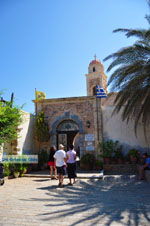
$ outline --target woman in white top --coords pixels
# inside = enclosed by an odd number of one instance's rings
[[[69,151],[67,153],[67,170],[69,181],[69,185],[73,185],[71,179],[73,179],[73,183],[75,183],[76,173],[76,151],[74,150],[74,146],[72,145],[69,146]]]

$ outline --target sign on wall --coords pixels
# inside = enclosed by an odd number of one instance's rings
[[[94,151],[94,146],[86,146],[86,151]]]
[[[94,141],[95,139],[94,134],[85,134],[85,141]]]

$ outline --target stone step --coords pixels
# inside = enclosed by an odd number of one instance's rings
[[[137,175],[104,175],[103,178],[104,181],[112,182],[111,181],[113,182],[114,181],[118,182],[121,181],[133,181],[137,180]]]
[[[82,179],[99,179],[103,177],[98,173],[93,173],[95,174],[91,173],[86,173],[88,174],[84,173],[77,173],[77,178]],[[24,177],[28,177],[43,178],[50,178],[50,176],[45,174],[24,174]],[[65,178],[68,178],[66,175]]]
[[[105,176],[104,171],[99,171],[101,172],[92,172],[94,173],[81,172],[77,173],[78,180],[79,179],[103,179],[105,181],[129,181],[129,180],[131,181],[136,180],[137,176],[135,175],[106,175]],[[48,173],[44,172],[36,172],[32,173],[34,172],[26,174],[25,173],[24,177],[28,177],[45,178],[50,178],[50,175]],[[68,178],[66,174],[65,178]]]

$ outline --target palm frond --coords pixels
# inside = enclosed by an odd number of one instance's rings
[[[118,28],[120,29],[116,29],[112,32],[116,33],[117,32],[123,32],[127,34],[125,34],[127,38],[131,37],[133,36],[143,40],[145,40],[145,39],[150,37],[150,30],[142,29],[137,29],[139,30],[135,29],[128,29]]]
[[[137,38],[137,41],[133,45],[126,47],[122,48],[116,52],[106,57],[104,61],[111,59],[113,59],[109,66],[107,70],[108,71],[115,69],[109,78],[108,85],[111,86],[111,92],[118,91],[117,95],[115,99],[115,108],[112,114],[115,114],[121,111],[122,116],[122,120],[129,122],[130,119],[134,119],[135,126],[134,126],[136,135],[137,134],[138,122],[142,123],[144,130],[145,136],[146,138],[146,130],[148,122],[150,122],[150,29],[125,29],[120,28],[113,31],[116,32],[124,32],[127,37],[131,37],[133,36]]]

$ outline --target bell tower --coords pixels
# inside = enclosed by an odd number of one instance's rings
[[[97,59],[96,58],[96,54],[94,57],[95,59],[90,62],[88,69],[88,74],[86,74],[86,78],[87,92],[87,96],[94,96],[95,94],[95,89],[96,85],[98,85],[102,87],[102,89],[103,87],[105,91],[107,94],[107,77],[104,72],[104,68],[102,63]]]

